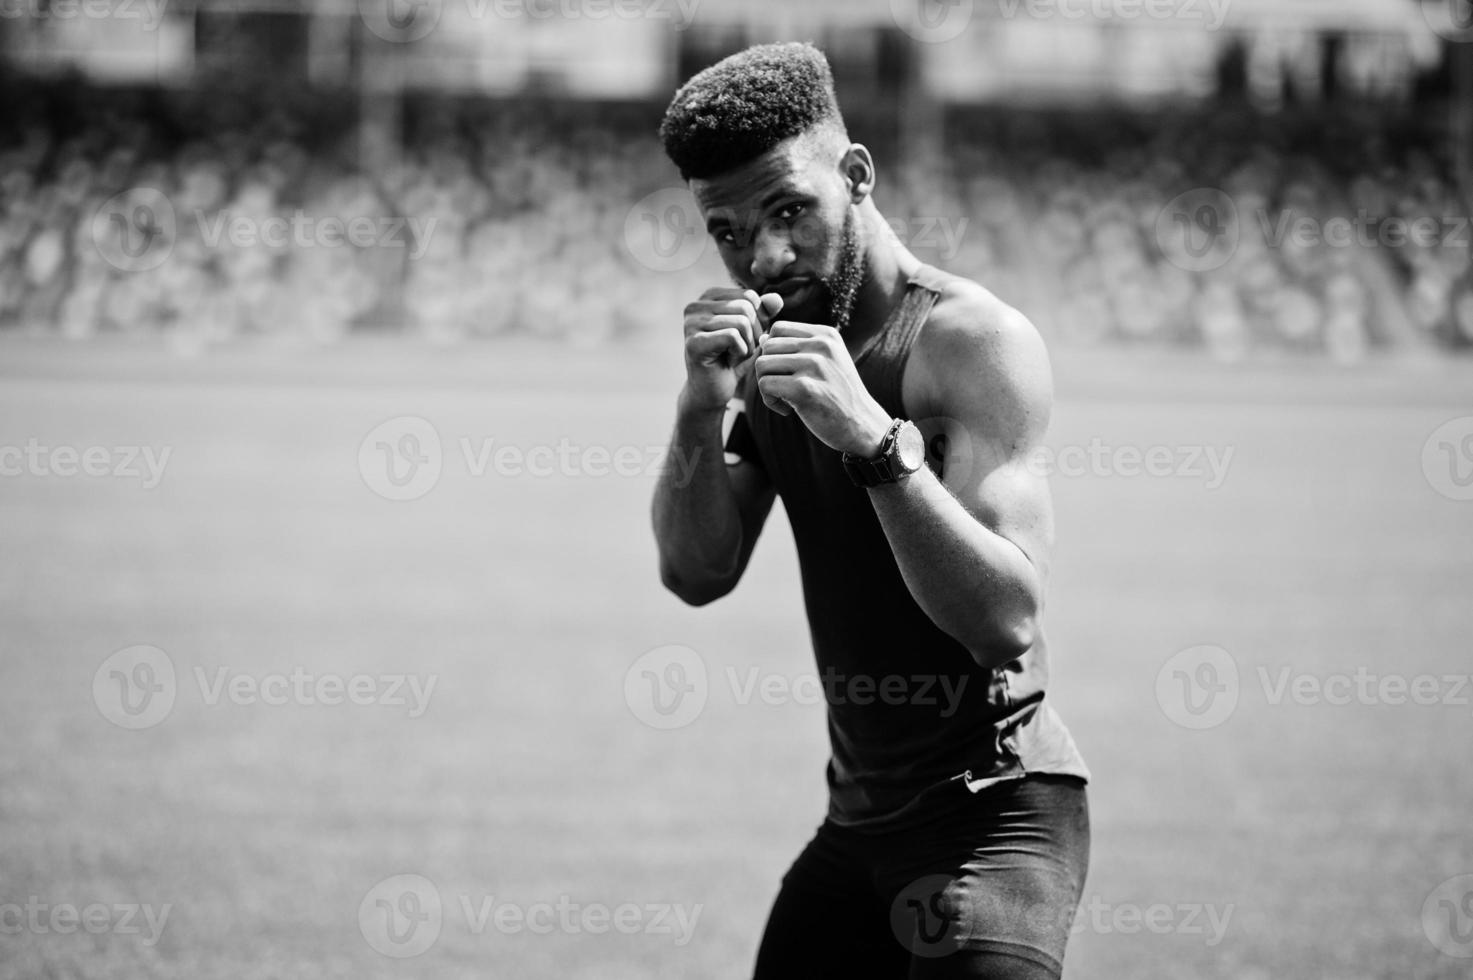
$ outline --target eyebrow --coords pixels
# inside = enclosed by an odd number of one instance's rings
[[[793,185],[784,180],[781,185],[766,195],[757,206],[757,212],[765,212],[781,199],[788,197],[801,196],[801,192]],[[730,223],[724,218],[724,212],[732,210],[725,208],[716,208],[708,219],[706,225],[708,233],[714,234],[718,228],[727,227]]]

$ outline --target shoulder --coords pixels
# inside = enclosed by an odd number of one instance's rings
[[[928,414],[967,419],[983,413],[1000,427],[1015,432],[1041,434],[1051,410],[1053,393],[1050,362],[1043,340],[1028,318],[974,281],[949,275],[912,351],[905,378],[908,401]]]

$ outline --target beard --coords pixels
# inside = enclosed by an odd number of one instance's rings
[[[860,245],[855,219],[856,209],[852,205],[847,209],[841,236],[840,251],[837,267],[833,275],[819,278],[829,297],[828,312],[828,323],[841,333],[845,330],[851,319],[859,288],[864,280],[864,270]]]
[[[857,229],[856,208],[851,205],[847,210],[841,232],[837,264],[833,275],[815,277],[816,284],[820,287],[813,306],[826,299],[827,323],[842,333],[852,318],[858,291],[865,278],[865,270],[861,245]],[[731,281],[741,288],[752,288],[734,275]]]

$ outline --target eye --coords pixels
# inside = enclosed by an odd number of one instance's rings
[[[778,212],[778,217],[786,221],[791,221],[802,215],[806,210],[804,205],[800,203],[793,203],[787,205]]]

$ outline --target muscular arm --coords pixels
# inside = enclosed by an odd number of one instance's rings
[[[740,580],[776,494],[762,469],[746,461],[728,466],[724,460],[721,432],[723,409],[689,408],[683,393],[669,454],[686,462],[684,466],[666,466],[656,488],[651,514],[659,552],[661,577],[663,584],[688,604],[701,605],[726,595]],[[681,474],[689,473],[688,482],[682,483]]]
[[[776,493],[761,468],[749,463],[725,464],[721,430],[727,403],[738,394],[750,371],[760,331],[782,305],[781,297],[728,287],[713,287],[686,307],[684,327],[687,379],[679,399],[669,458],[681,465],[667,465],[656,487],[651,516],[658,547],[662,582],[685,602],[699,606],[727,594],[740,580]]]
[[[1053,532],[1050,500],[1045,478],[1028,467],[1028,457],[1039,445],[1047,426],[1052,400],[1050,370],[1041,339],[1024,317],[994,299],[963,296],[946,310],[940,304],[913,352],[905,380],[906,404],[917,418],[945,419],[948,450],[943,482],[925,466],[908,480],[868,490],[910,593],[937,625],[965,645],[980,665],[997,668],[1026,652],[1036,641]]]

